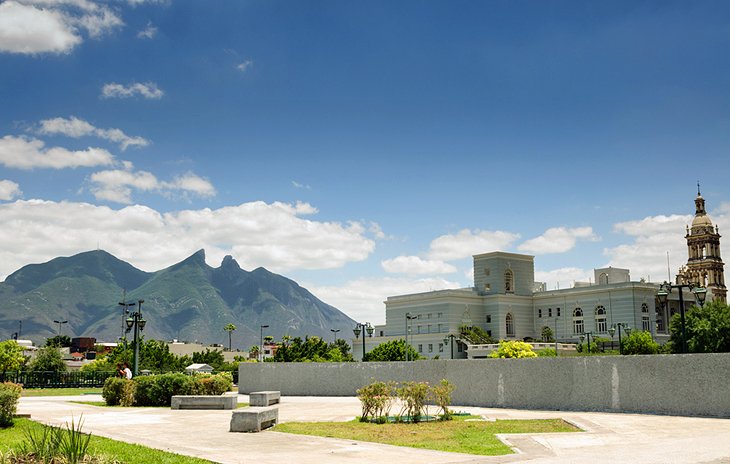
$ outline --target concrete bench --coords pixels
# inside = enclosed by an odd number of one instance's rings
[[[267,407],[253,407],[245,408],[233,411],[230,426],[230,432],[259,432],[263,429],[276,425],[278,422],[278,406],[269,406]]]
[[[222,409],[227,410],[236,409],[237,405],[237,395],[233,394],[224,394],[219,396],[211,395],[178,395],[172,396],[171,403],[171,409]]]
[[[260,391],[258,392],[251,392],[249,395],[249,402],[250,406],[263,407],[270,406],[274,404],[278,404],[280,401],[280,391]]]

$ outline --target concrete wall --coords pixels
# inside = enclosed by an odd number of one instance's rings
[[[353,396],[358,388],[375,380],[398,381],[414,380],[435,383],[446,378],[456,386],[452,400],[453,405],[514,408],[652,413],[678,415],[730,417],[730,354],[714,354],[507,359],[461,360],[436,360],[409,362],[373,363],[244,363],[239,365],[239,393],[264,390],[280,390],[282,395],[297,396]]]

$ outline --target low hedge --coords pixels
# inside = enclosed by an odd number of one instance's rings
[[[17,404],[22,392],[22,387],[17,384],[9,382],[0,383],[0,427],[7,427],[13,424],[13,419],[17,410]]]
[[[167,373],[165,374],[135,377],[132,381],[120,378],[109,378],[105,383],[102,394],[107,405],[112,406],[116,405],[129,406],[170,406],[172,396],[179,395],[220,395],[231,390],[233,383],[231,373],[222,373],[214,375],[206,374],[187,375],[180,373]]]

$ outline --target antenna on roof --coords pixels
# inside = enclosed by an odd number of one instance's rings
[[[698,192],[698,196],[701,196],[700,189],[700,183],[701,182],[697,181]]]

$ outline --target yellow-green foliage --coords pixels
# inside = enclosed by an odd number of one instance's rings
[[[533,350],[532,345],[526,342],[518,341],[500,341],[498,350],[493,352],[489,356],[492,358],[528,358],[537,357],[537,354]]]
[[[13,424],[13,418],[17,409],[17,402],[21,395],[22,387],[17,384],[9,382],[0,383],[0,427],[6,427]]]

